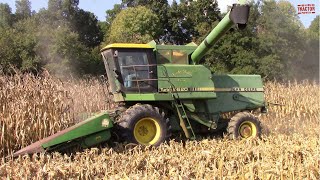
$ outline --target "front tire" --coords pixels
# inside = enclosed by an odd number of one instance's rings
[[[118,124],[120,128],[121,136],[124,140],[130,143],[140,144],[147,146],[149,145],[158,146],[168,138],[170,134],[169,120],[165,118],[165,112],[160,112],[159,108],[146,104],[140,105],[142,104],[136,104],[125,111],[121,117]]]
[[[261,126],[259,119],[250,113],[246,112],[241,112],[233,116],[228,124],[227,132],[230,139],[243,139],[256,138],[260,138],[262,129]]]

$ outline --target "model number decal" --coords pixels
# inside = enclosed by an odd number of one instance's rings
[[[189,90],[189,88],[160,88],[159,91],[162,92],[188,92]]]
[[[179,87],[177,88],[159,88],[159,92],[262,92],[265,90],[262,88],[243,88],[239,87],[227,88],[223,88],[205,87]]]
[[[259,90],[256,88],[246,88],[234,87],[230,89],[232,90],[231,91],[247,92],[254,92]]]

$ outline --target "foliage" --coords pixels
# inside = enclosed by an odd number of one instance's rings
[[[89,56],[87,48],[80,41],[77,33],[71,31],[69,27],[63,26],[58,27],[60,28],[51,31],[45,25],[38,35],[38,38],[42,40],[39,42],[37,51],[41,54],[41,58],[46,65],[45,66],[53,73],[60,76],[66,75],[68,76],[74,74],[74,75],[81,74],[85,73],[84,67],[85,69],[87,59],[89,59]]]
[[[146,43],[154,39],[157,32],[161,29],[158,17],[150,10],[142,6],[132,8],[131,7],[121,11],[114,20],[112,24],[110,29],[109,42],[118,42],[127,43],[131,42],[140,43]]]
[[[287,1],[282,1],[276,2],[272,1],[268,2],[266,1],[262,6],[263,13],[259,19],[259,29],[260,33],[258,35],[259,39],[262,43],[263,48],[265,55],[273,54],[277,55],[281,63],[284,67],[282,74],[290,78],[292,71],[289,70],[292,68],[292,64],[301,58],[304,53],[304,49],[300,47],[304,47],[304,42],[302,36],[302,24],[298,20],[297,13],[294,7]]]
[[[72,22],[72,30],[76,31],[79,35],[79,40],[85,45],[90,48],[94,48],[100,45],[100,44],[103,40],[103,33],[99,25],[98,26],[98,21],[96,17],[93,13],[85,11],[81,9],[76,12],[76,13],[74,17],[71,22]]]
[[[0,47],[2,47],[0,51],[1,59],[0,64],[2,71],[8,73],[12,72],[12,68],[17,68],[24,72],[40,73],[46,67],[50,72],[60,76],[65,75],[73,75],[94,74],[101,73],[103,69],[102,63],[97,63],[97,54],[90,53],[99,53],[96,51],[103,39],[103,33],[94,14],[78,8],[79,0],[49,0],[48,5],[48,9],[42,9],[37,13],[31,11],[31,4],[29,0],[16,0],[16,13],[12,14],[9,6],[5,4],[1,4],[0,9],[1,16],[0,23],[0,29],[2,36],[0,38]]]
[[[99,22],[94,14],[78,7],[80,0],[49,0],[47,9],[42,9],[38,12],[31,12],[31,5],[30,0],[16,0],[16,12],[13,14],[8,4],[0,3],[0,30],[1,34],[0,41],[0,65],[3,72],[11,72],[10,67],[14,67],[26,72],[39,73],[45,68],[52,72],[65,72],[61,74],[83,75],[88,74],[96,75],[105,72],[99,53],[102,46],[114,42],[144,43],[154,40],[160,44],[169,44],[184,45],[192,41],[199,44],[223,17],[215,0],[201,0],[193,1],[187,0],[173,1],[170,5],[168,0],[122,0],[121,4],[115,4],[114,8],[106,11],[106,20]],[[266,79],[308,79],[319,80],[319,16],[315,18],[309,28],[304,28],[293,5],[289,2],[284,0],[260,1],[251,1],[251,7],[249,23],[246,29],[242,31],[234,28],[228,32],[221,40],[217,42],[205,57],[203,62],[215,73],[256,74],[260,74]]]
[[[319,83],[319,53],[320,55],[319,48],[319,14],[312,22],[309,28],[303,31],[306,33],[304,34],[305,44],[305,53],[302,58],[295,63],[295,73],[294,77],[298,79],[310,79],[317,80]]]
[[[1,47],[0,50],[0,58],[1,62],[0,69],[2,71],[8,71],[6,70],[10,68],[10,66],[13,66],[17,68],[20,68],[21,63],[18,59],[18,55],[15,51],[15,43],[14,36],[12,36],[13,32],[13,30],[9,28],[0,28],[0,35],[1,33],[0,40]]]
[[[305,67],[297,66],[297,62],[301,61],[307,49],[305,43],[305,38],[303,35],[303,27],[298,18],[297,13],[292,5],[286,1],[281,1],[277,2],[273,1],[265,1],[251,4],[250,16],[248,25],[246,29],[242,31],[231,31],[217,43],[211,51],[206,57],[206,64],[208,64],[214,72],[219,73],[253,74],[260,74],[267,79],[304,79],[298,77],[299,72]]]
[[[317,15],[316,17],[311,23],[310,27],[308,28],[310,32],[311,33],[315,33],[314,36],[315,38],[319,37],[320,30],[319,29],[320,15]]]
[[[16,10],[15,14],[17,19],[19,20],[21,19],[25,19],[31,17],[31,2],[28,0],[16,0]]]
[[[10,6],[7,4],[0,3],[0,28],[3,27],[9,27],[13,24],[13,20],[14,20],[12,12]]]
[[[37,45],[37,41],[35,37],[35,33],[37,28],[36,22],[32,19],[28,19],[17,22],[13,26],[13,28],[0,28],[0,31],[2,35],[0,38],[0,43],[2,48],[0,50],[0,58],[1,56],[0,66],[2,66],[2,71],[7,72],[12,72],[12,68],[18,68],[25,72],[36,72],[40,69],[39,59],[38,55],[34,51]]]

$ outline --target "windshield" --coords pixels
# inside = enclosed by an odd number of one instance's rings
[[[125,88],[139,87],[137,88],[146,87],[149,85],[144,80],[149,79],[149,74],[148,57],[146,52],[127,52],[119,51],[118,54],[118,60],[122,77],[124,84]]]

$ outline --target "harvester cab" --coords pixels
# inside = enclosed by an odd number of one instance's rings
[[[230,11],[210,33],[198,47],[194,42],[184,46],[168,45],[158,45],[153,41],[147,44],[127,44],[117,43],[106,46],[101,51],[108,79],[108,89],[112,95],[115,108],[104,112],[49,137],[39,141],[15,153],[15,157],[22,154],[46,151],[59,151],[67,147],[76,145],[86,148],[109,140],[112,132],[121,138],[119,140],[137,144],[157,146],[170,137],[172,132],[181,132],[187,139],[195,139],[199,133],[212,133],[222,131],[231,138],[250,138],[259,137],[261,133],[260,120],[249,112],[258,110],[265,111],[265,105],[263,84],[260,75],[216,75],[203,65],[199,65],[199,62],[212,46],[235,24],[241,29],[245,27],[248,19],[249,7],[244,0],[240,0],[238,4],[234,4]]]
[[[134,92],[144,93],[151,92],[156,92],[157,88],[156,74],[157,70],[156,65],[156,60],[154,56],[152,47],[146,44],[111,44],[104,48],[102,54],[109,82],[111,92],[116,98],[117,102],[123,100],[121,92],[125,93]]]
[[[128,101],[127,96],[132,96],[134,94],[159,93],[161,90],[159,84],[159,77],[163,77],[168,72],[161,72],[162,76],[158,74],[158,70],[164,69],[166,64],[187,65],[190,63],[190,56],[197,46],[192,43],[187,46],[159,45],[152,41],[148,44],[124,44],[118,43],[109,45],[102,49],[102,55],[110,87],[110,91],[114,96],[114,102]],[[176,67],[180,69],[180,65]]]

